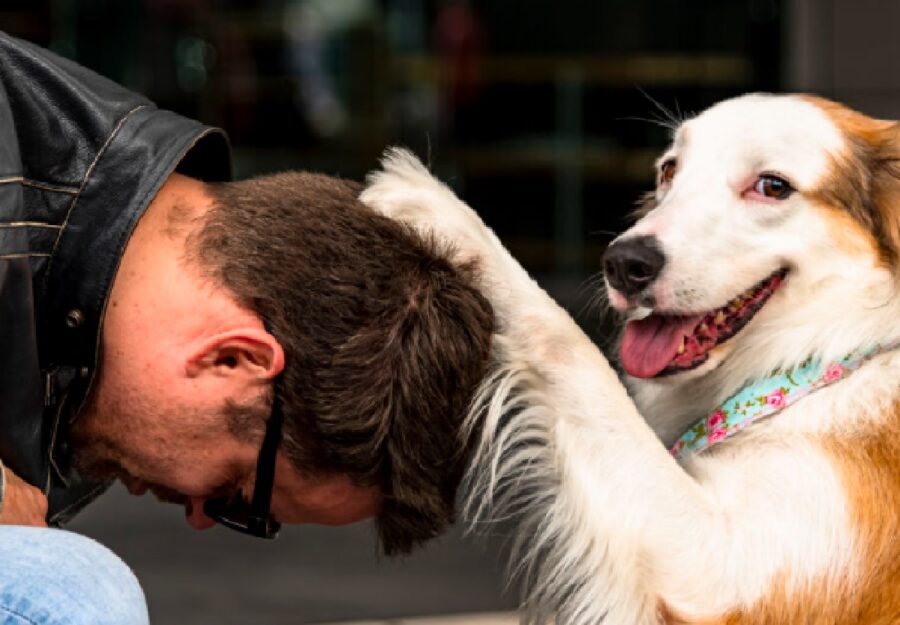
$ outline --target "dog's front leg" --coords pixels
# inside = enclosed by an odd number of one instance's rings
[[[372,179],[361,199],[382,212],[447,238],[458,247],[460,260],[474,260],[480,265],[482,284],[498,315],[497,355],[500,372],[485,387],[478,423],[483,435],[471,469],[470,507],[489,520],[512,515],[518,519],[519,544],[513,566],[525,575],[530,613],[535,621],[555,619],[559,625],[660,623],[664,610],[696,623],[751,604],[765,592],[775,575],[799,560],[814,569],[837,527],[817,527],[802,535],[778,536],[781,527],[806,527],[808,508],[784,510],[777,528],[770,527],[773,507],[805,497],[803,480],[780,481],[768,467],[784,465],[766,461],[749,477],[743,474],[750,463],[734,463],[703,472],[705,483],[682,470],[643,420],[607,361],[565,312],[535,284],[473,212],[409,155],[395,153]],[[831,472],[826,462],[810,456],[791,470],[810,473],[818,483]]]

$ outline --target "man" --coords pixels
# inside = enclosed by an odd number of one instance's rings
[[[492,323],[490,307],[471,285],[471,269],[452,266],[446,253],[358,203],[356,184],[311,174],[287,174],[229,183],[228,147],[222,132],[159,109],[143,98],[45,50],[0,34],[0,459],[3,465],[0,516],[0,530],[0,613],[23,622],[52,622],[57,614],[74,623],[144,623],[147,614],[134,578],[112,555],[88,540],[42,526],[60,526],[119,477],[135,495],[150,489],[163,500],[184,504],[188,523],[201,530],[218,523],[270,538],[280,522],[340,524],[374,516],[385,552],[405,552],[438,533],[452,521],[454,496],[465,458],[456,431],[487,361]]]

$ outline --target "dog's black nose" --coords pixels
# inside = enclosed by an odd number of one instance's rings
[[[606,250],[603,260],[604,271],[609,284],[625,296],[636,295],[649,286],[659,275],[665,264],[665,257],[659,247],[657,239],[652,236],[641,236],[621,240],[613,244]]]

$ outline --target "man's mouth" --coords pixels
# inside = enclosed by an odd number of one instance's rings
[[[659,377],[693,369],[706,362],[712,349],[738,333],[753,317],[781,285],[788,271],[781,269],[731,300],[723,307],[704,313],[682,315],[654,313],[643,319],[627,322],[620,347],[620,358],[625,371],[633,377],[646,378]]]
[[[132,495],[142,495],[149,490],[160,502],[174,504],[183,506],[186,520],[189,525],[195,529],[202,530],[212,528],[216,523],[205,514],[202,503],[207,499],[203,497],[192,497],[184,495],[177,491],[160,485],[145,482],[132,477],[128,482],[123,481]]]
[[[131,495],[141,496],[149,491],[161,502],[182,505],[188,498],[176,490],[157,484],[148,482],[131,476],[124,472],[119,475],[119,479],[125,486]]]
[[[119,476],[120,481],[124,484],[129,493],[134,496],[141,496],[145,494],[150,487],[148,483],[133,477],[124,475]]]

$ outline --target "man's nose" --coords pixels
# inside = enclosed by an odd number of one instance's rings
[[[195,497],[189,497],[185,502],[185,514],[187,523],[195,529],[200,530],[208,529],[216,525],[216,522],[207,516],[204,511],[205,498]]]
[[[666,262],[665,257],[661,250],[657,239],[653,236],[639,236],[620,240],[614,243],[606,250],[603,260],[603,266],[606,277],[610,285],[626,297],[638,294],[651,285],[661,272]]]

